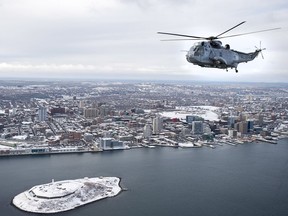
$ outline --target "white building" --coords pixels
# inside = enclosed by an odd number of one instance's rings
[[[143,132],[143,137],[147,139],[149,139],[150,138],[152,134],[152,130],[151,125],[146,124],[144,127]]]

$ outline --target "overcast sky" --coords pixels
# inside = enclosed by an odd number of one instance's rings
[[[7,77],[59,78],[64,77],[75,78],[148,79],[222,81],[234,81],[288,82],[288,68],[287,64],[288,56],[288,0],[244,0],[238,1],[218,0],[105,0],[0,0],[0,78]],[[238,65],[239,74],[232,70],[227,71],[218,69],[202,68],[187,62],[183,50],[187,50],[193,45],[193,41],[164,42],[160,39],[170,39],[175,37],[156,34],[157,31],[162,31],[203,36],[216,35],[243,21],[248,21],[229,33],[236,34],[272,28],[281,27],[281,30],[261,33],[222,40],[223,44],[229,43],[231,48],[244,52],[252,52],[262,41],[262,47],[266,47],[263,60],[260,56],[253,61]]]

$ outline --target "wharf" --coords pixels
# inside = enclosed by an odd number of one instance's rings
[[[236,147],[234,146],[236,146],[238,145],[229,141],[226,141],[222,143],[229,145]]]
[[[269,140],[262,138],[256,138],[257,141],[266,142],[272,144],[277,144],[277,141],[273,140]]]

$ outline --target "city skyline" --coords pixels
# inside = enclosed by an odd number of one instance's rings
[[[233,146],[259,140],[276,144],[278,139],[287,137],[287,85],[271,84],[225,84],[203,85],[199,83],[189,84],[180,84],[132,82],[125,83],[119,82],[63,82],[57,81],[43,82],[19,81],[2,81],[0,87],[1,92],[0,109],[0,128],[1,148],[0,155],[43,154],[82,152],[91,152],[107,150],[162,146],[169,147],[206,147],[215,148],[225,143]],[[18,146],[15,150],[14,145]]]
[[[225,1],[184,1],[180,2],[156,0],[143,1],[115,0],[104,1],[80,0],[66,1],[42,1],[28,0],[24,2],[17,0],[11,1],[1,0],[0,5],[0,25],[2,29],[0,56],[0,78],[56,78],[106,79],[110,78],[119,79],[216,81],[247,82],[288,82],[288,77],[285,63],[288,46],[284,41],[287,31],[288,17],[288,3],[282,0],[274,1],[245,1],[238,5],[229,4]],[[260,41],[267,50],[263,52],[265,59],[258,58],[246,64],[239,64],[239,74],[230,69],[228,73],[224,70],[201,68],[186,62],[185,55],[181,50],[188,50],[194,43],[190,41],[170,42],[161,42],[160,39],[168,39],[164,35],[156,35],[156,31],[163,31],[205,36],[216,35],[242,21],[248,21],[242,26],[232,31],[233,34],[255,31],[269,28],[282,27],[278,30],[223,40],[224,44],[229,43],[232,49],[247,52],[255,51],[255,46],[259,46]]]

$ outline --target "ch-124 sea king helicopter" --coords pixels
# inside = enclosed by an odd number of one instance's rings
[[[238,71],[237,67],[239,63],[251,61],[255,59],[255,58],[260,52],[263,58],[261,51],[266,49],[261,47],[261,41],[260,44],[260,48],[256,48],[255,52],[247,53],[241,52],[230,49],[230,44],[227,44],[224,47],[219,39],[227,38],[245,35],[263,32],[276,30],[281,28],[275,28],[245,33],[231,35],[227,36],[222,36],[225,34],[235,28],[245,23],[247,21],[243,21],[235,26],[221,33],[216,36],[205,37],[188,35],[172,33],[164,32],[156,32],[159,34],[169,35],[182,37],[186,37],[186,39],[173,39],[161,40],[164,41],[168,41],[191,40],[204,40],[206,41],[197,42],[187,51],[186,58],[188,62],[202,67],[225,69],[228,71],[228,68],[235,68],[236,74]]]

